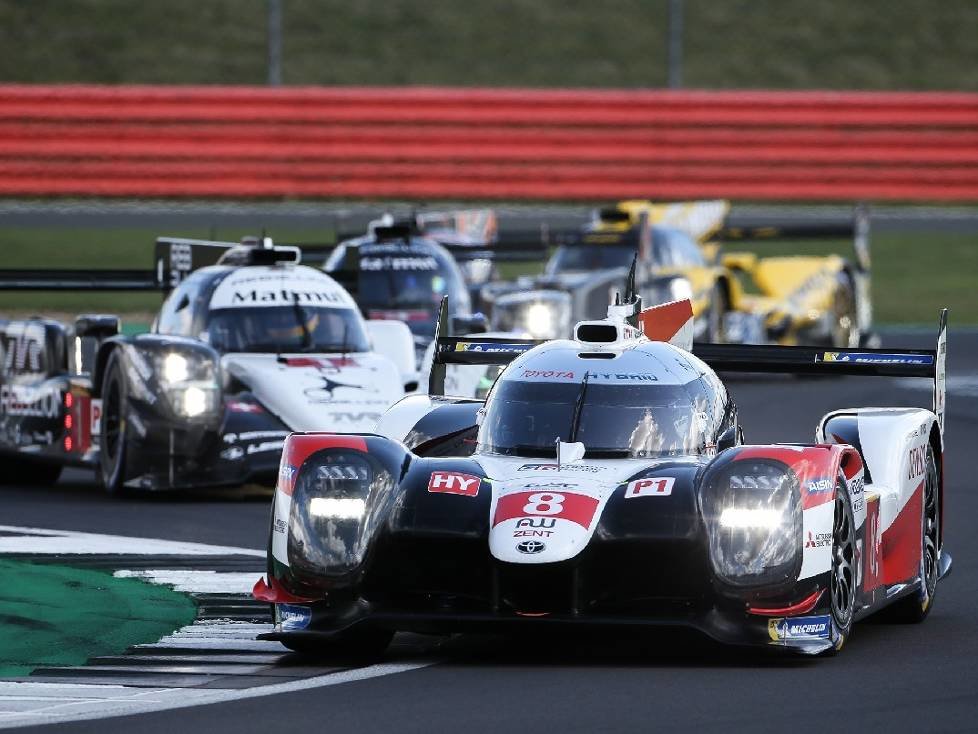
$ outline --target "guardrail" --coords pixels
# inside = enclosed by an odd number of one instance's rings
[[[724,197],[737,199],[978,201],[978,93],[925,93],[399,88],[312,88],[37,86],[0,85],[0,196],[198,197],[602,200],[631,197],[654,198]]]

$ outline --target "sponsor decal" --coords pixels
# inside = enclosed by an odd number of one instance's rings
[[[559,468],[560,471],[572,471],[594,473],[600,473],[601,467],[573,463],[571,464],[562,464]],[[539,463],[537,464],[525,464],[520,466],[516,471],[557,471],[559,466],[555,463]]]
[[[652,496],[670,496],[675,480],[673,477],[664,477],[660,478],[654,477],[635,480],[628,483],[624,496],[626,498],[630,498]]]
[[[343,422],[352,423],[358,423],[366,421],[378,421],[383,413],[375,412],[330,412],[329,414],[332,420],[339,423]]]
[[[255,444],[249,444],[246,449],[246,453],[249,455],[259,453],[274,451],[281,451],[284,446],[284,440],[280,440],[276,441],[268,441]]]
[[[500,343],[470,342],[468,343],[457,343],[455,350],[463,352],[478,352],[493,353],[514,352],[521,353],[533,348],[534,344]]]
[[[814,616],[789,618],[774,618],[769,620],[768,625],[769,636],[773,641],[778,642],[797,640],[806,640],[829,639],[831,627],[831,617],[827,615]]]
[[[924,365],[933,365],[933,357],[929,355],[897,354],[887,353],[832,352],[823,352],[821,361],[827,363],[887,364]]]
[[[228,411],[236,413],[245,413],[252,414],[263,413],[264,409],[256,403],[234,400],[230,400],[225,404]]]
[[[229,433],[224,435],[223,440],[226,443],[235,443],[239,441],[245,442],[271,438],[284,438],[288,433],[287,431],[269,430],[262,430],[260,431],[254,431],[244,432],[239,434],[235,433]]]
[[[859,513],[864,509],[865,503],[863,498],[859,498],[853,501],[853,509],[854,513]]]
[[[526,554],[537,554],[544,551],[547,546],[542,542],[534,540],[527,540],[529,541],[524,541],[517,544],[516,548],[518,552]]]
[[[5,384],[0,386],[0,413],[14,417],[30,417],[53,418],[60,415],[62,400],[60,390],[50,386]]]
[[[854,497],[863,494],[864,488],[864,475],[860,473],[849,482],[849,488],[850,494]]]
[[[908,480],[914,481],[922,477],[926,471],[926,447],[922,445],[910,449],[908,457]]]
[[[516,528],[554,528],[556,524],[556,519],[543,517],[541,518],[522,518],[516,522]]]
[[[535,482],[531,481],[523,484],[522,487],[526,489],[568,489],[578,487],[579,485],[575,483],[559,482]]]
[[[95,436],[100,434],[101,421],[102,415],[102,400],[93,398],[90,402],[90,431],[91,435]]]
[[[438,262],[433,256],[413,257],[400,256],[402,257],[390,256],[386,257],[361,257],[360,266],[361,270],[374,271],[392,270],[397,271],[438,271]]]
[[[345,388],[359,390],[365,390],[369,392],[378,392],[377,389],[368,390],[366,386],[339,382],[327,376],[321,376],[317,378],[321,383],[314,386],[304,389],[304,393],[311,403],[324,403],[332,401],[334,396],[334,391],[339,388]]]
[[[647,382],[654,381],[658,381],[658,377],[654,374],[650,373],[606,373],[588,372],[588,379],[616,381],[643,381]]]
[[[295,475],[298,468],[284,461],[280,463],[279,474],[279,480],[280,488],[287,493],[291,492]]]
[[[477,496],[481,485],[481,477],[459,472],[443,471],[436,471],[431,474],[428,485],[428,491],[434,493],[445,493],[473,497]]]
[[[284,520],[280,518],[276,518],[273,524],[273,528],[275,533],[283,534],[287,532],[288,523]]]
[[[553,531],[545,530],[516,530],[513,534],[513,538],[526,537],[538,537],[545,538],[550,537],[553,533]]]
[[[818,479],[815,479],[808,482],[808,493],[818,493],[832,490],[834,487],[834,483],[831,479],[825,478]]]
[[[818,548],[830,545],[832,541],[832,533],[820,533],[814,534],[809,530],[807,534],[807,539],[804,545],[804,548]]]
[[[311,608],[304,606],[285,604],[278,604],[277,609],[282,631],[294,631],[306,629],[310,624],[312,616]]]
[[[235,290],[231,295],[231,306],[247,306],[259,304],[267,305],[290,304],[294,303],[307,304],[340,304],[344,303],[342,296],[335,291],[319,290],[306,290],[300,291],[284,288],[261,290],[257,289],[245,290]]]
[[[563,493],[543,491],[545,492],[517,492],[500,497],[497,503],[493,520],[493,526],[514,518],[539,517],[568,520],[588,529],[597,509],[599,501],[587,495],[567,492]]]
[[[21,373],[38,373],[43,371],[43,350],[44,331],[42,325],[35,323],[14,322],[7,325],[4,345],[3,370],[4,374]]]
[[[564,379],[573,380],[575,376],[574,371],[546,370],[532,370],[524,369],[521,375],[522,378],[532,379],[536,378],[543,379]]]

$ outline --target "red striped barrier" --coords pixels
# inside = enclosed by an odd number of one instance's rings
[[[0,196],[225,197],[331,197],[493,199],[583,199],[712,197],[813,200],[886,199],[978,201],[978,94],[945,93],[768,92],[612,90],[516,90],[412,88],[292,88],[36,86],[0,85]]]

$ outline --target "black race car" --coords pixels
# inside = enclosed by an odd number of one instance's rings
[[[42,318],[0,322],[0,475],[6,481],[51,483],[66,465],[92,467],[109,491],[275,483],[283,440],[291,430],[371,431],[385,409],[416,385],[412,336],[401,323],[364,321],[347,292],[323,271],[298,264],[298,249],[163,239],[157,242],[156,267],[153,271],[0,271],[0,289],[169,290],[149,334],[122,335],[118,316],[82,314],[70,326]]]

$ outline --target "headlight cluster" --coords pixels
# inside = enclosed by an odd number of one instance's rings
[[[363,453],[327,449],[307,460],[296,479],[292,502],[288,547],[289,565],[295,570],[317,576],[340,577],[355,571],[363,562],[369,543],[382,519],[387,502],[394,486],[393,476],[373,458]]]
[[[712,569],[723,582],[738,586],[771,585],[793,580],[801,563],[802,513],[797,478],[790,468],[780,462],[769,460],[721,460],[722,464],[707,472],[702,485],[700,501],[707,532]]]
[[[533,293],[509,293],[499,297],[493,307],[491,329],[498,331],[512,331],[527,332],[532,338],[543,339],[561,338],[569,336],[571,328],[571,307],[569,294],[559,292]]]
[[[220,394],[216,366],[213,360],[205,356],[193,352],[163,351],[156,354],[157,368],[161,386],[173,411],[182,417],[192,418],[216,412],[220,402]]]

